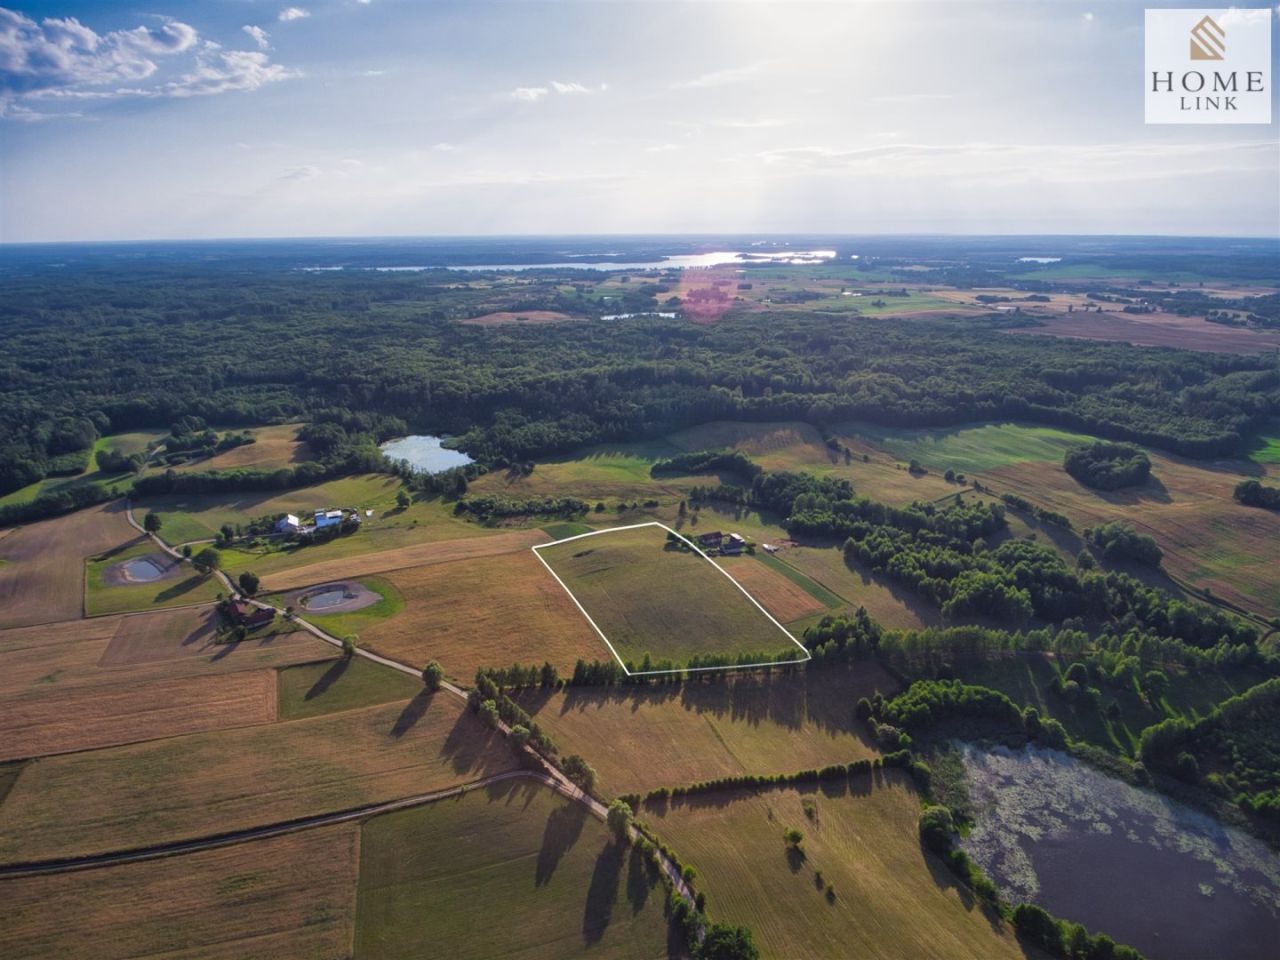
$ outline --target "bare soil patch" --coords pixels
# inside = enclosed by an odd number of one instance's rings
[[[514,312],[504,311],[494,312],[462,321],[463,323],[471,325],[490,326],[509,324],[543,324],[579,320],[583,318],[555,311],[539,310]]]
[[[276,715],[276,677],[273,669],[228,674],[103,685],[9,700],[0,716],[0,761],[45,756],[193,733],[212,729],[272,722]]]
[[[774,570],[751,557],[720,557],[715,561],[723,567],[771,614],[778,620],[785,623],[823,612],[827,608],[801,587]]]
[[[514,555],[477,558],[392,572],[386,576],[406,599],[404,612],[363,632],[362,644],[386,656],[416,665],[437,659],[451,677],[470,682],[478,667],[549,661],[562,672],[569,672],[577,659],[604,659],[610,655],[563,589],[551,577],[528,548]]]
[[[141,535],[126,522],[123,500],[18,528],[0,541],[0,598],[0,629],[74,619],[82,616],[84,589],[84,558],[139,539]]]
[[[312,958],[349,956],[353,931],[360,827],[355,824],[343,824],[181,856],[74,873],[0,881],[6,919],[0,927],[0,955],[95,960],[111,958],[172,957],[235,960],[245,957]]]
[[[128,559],[112,565],[103,571],[103,583],[108,586],[130,586],[142,583],[156,583],[176,578],[182,571],[181,564],[171,556],[158,551],[154,553]],[[145,576],[138,576],[139,565],[150,567]],[[155,575],[151,574],[150,570],[155,570]]]
[[[380,552],[324,561],[267,575],[264,584],[273,591],[284,590],[422,566],[517,552],[526,550],[534,544],[549,542],[550,538],[540,530],[521,530],[496,535],[418,544]]]

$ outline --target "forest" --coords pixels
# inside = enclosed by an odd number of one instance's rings
[[[803,420],[820,425],[855,419],[886,426],[936,426],[1003,418],[1057,425],[1198,457],[1237,455],[1280,406],[1280,373],[1275,358],[1136,349],[1123,344],[999,336],[1008,319],[918,320],[905,324],[797,313],[740,313],[710,326],[660,316],[613,322],[478,326],[457,322],[483,308],[484,291],[445,285],[445,270],[403,275],[268,273],[141,263],[7,277],[0,326],[8,346],[0,363],[0,494],[68,468],[68,456],[82,467],[97,436],[142,428],[166,428],[189,416],[226,430],[298,418],[327,420],[345,433],[313,447],[326,472],[360,469],[375,441],[409,429],[458,434],[462,450],[491,466],[522,461],[590,443],[643,438],[711,419]],[[526,301],[546,306],[560,296],[549,278],[521,293]]]

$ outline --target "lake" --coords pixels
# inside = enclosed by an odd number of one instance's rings
[[[1280,934],[1280,857],[1253,837],[1153,791],[1135,788],[1061,752],[1030,747],[1017,751],[960,746],[975,812],[975,827],[960,844],[1012,902],[1035,902],[1062,919],[1080,923],[1137,949],[1153,960],[1193,960],[1230,955],[1238,960],[1274,959]]]
[[[435,473],[473,463],[473,458],[460,451],[444,448],[441,442],[448,438],[428,435],[413,435],[386,442],[379,447],[382,453],[394,461],[404,460],[408,462],[415,472],[428,473]]]

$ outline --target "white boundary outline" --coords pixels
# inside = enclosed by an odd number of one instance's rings
[[[778,621],[726,570],[686,537],[658,520],[642,523],[595,530],[543,544],[532,545],[531,549],[537,558],[566,592],[587,621],[604,642],[627,676],[643,676],[715,670],[751,669],[776,665],[805,662],[812,659],[811,652]],[[540,550],[590,537],[623,531],[656,526],[673,535],[691,548],[731,582],[758,610],[804,653],[803,658],[746,664],[737,664],[721,667],[687,667],[669,670],[630,671],[608,638],[577,598],[547,561],[540,554]]]

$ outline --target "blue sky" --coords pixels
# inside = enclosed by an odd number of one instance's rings
[[[182,0],[29,3],[0,8],[0,242],[201,237],[654,232],[875,232],[1280,234],[1280,142],[1275,126],[1146,126],[1142,118],[1143,5],[1112,0],[1084,3],[1009,0],[861,3],[491,2]],[[1273,63],[1279,18],[1272,7]]]

